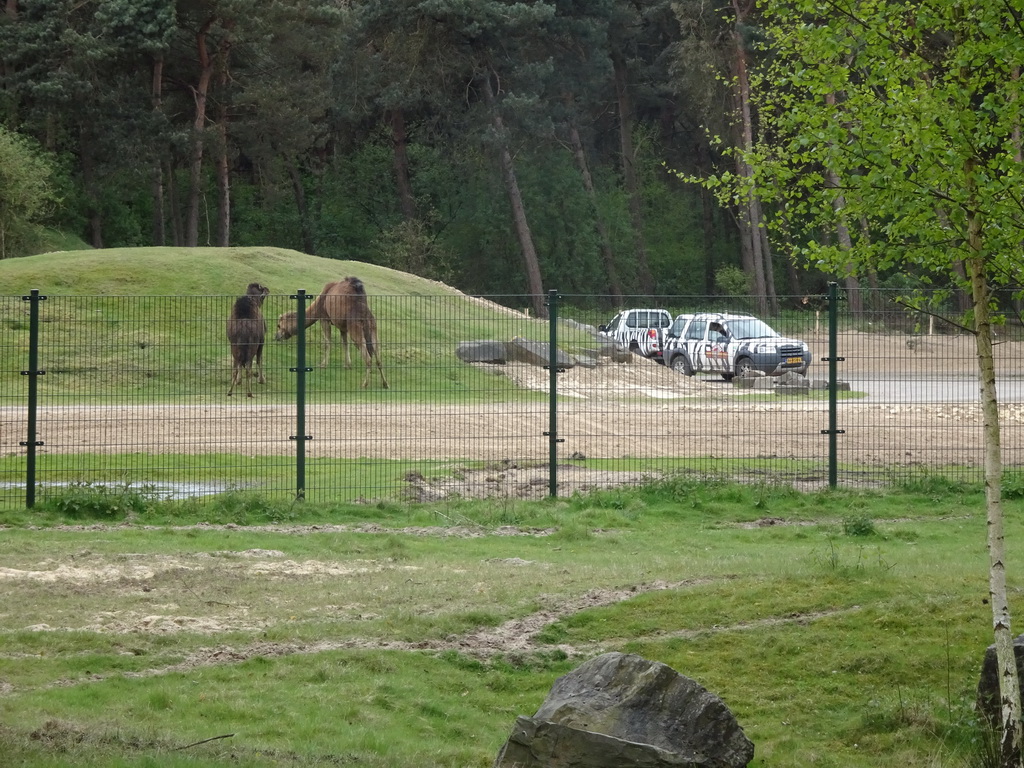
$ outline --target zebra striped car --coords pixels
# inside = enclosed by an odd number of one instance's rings
[[[664,333],[672,325],[672,316],[667,310],[656,308],[634,308],[620,311],[606,324],[599,326],[599,334],[603,337],[611,339],[632,352],[661,362]]]
[[[726,381],[750,371],[757,371],[769,375],[778,375],[790,370],[806,375],[811,363],[811,354],[807,343],[801,340],[784,337],[764,322],[750,315],[725,313],[698,313],[678,316],[666,335],[663,353],[663,364],[682,374],[691,376],[698,372],[719,373]]]

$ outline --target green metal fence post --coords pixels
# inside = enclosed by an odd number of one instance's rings
[[[557,375],[561,372],[558,366],[557,328],[559,295],[557,290],[551,289],[548,293],[546,304],[548,308],[549,322],[549,360],[548,364],[549,376],[549,430],[544,433],[549,439],[549,497],[557,497],[557,463],[558,457],[557,444],[563,441],[557,437],[558,428],[557,409]]]
[[[305,290],[301,289],[290,297],[296,300],[297,343],[296,348],[296,366],[289,370],[296,373],[296,435],[290,437],[296,441],[296,500],[304,500],[306,487],[305,470],[305,443],[313,437],[306,434],[305,413],[306,397],[305,374],[313,369],[306,366],[306,324],[305,319],[306,301],[312,298],[306,294]]]
[[[829,330],[828,357],[823,359],[828,361],[829,421],[827,432],[829,437],[828,480],[830,488],[836,488],[838,483],[837,435],[844,433],[838,427],[837,390],[837,364],[845,359],[838,356],[837,332],[838,314],[838,284],[831,281],[828,285],[828,314]]]
[[[38,377],[45,374],[38,366],[39,320],[39,303],[48,297],[40,295],[38,289],[31,289],[30,294],[21,298],[29,303],[29,335],[28,370],[21,370],[21,375],[28,376],[27,425],[26,440],[19,443],[26,448],[26,508],[32,508],[35,503],[36,479],[36,448],[44,443],[37,439]]]

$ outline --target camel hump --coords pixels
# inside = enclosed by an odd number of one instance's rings
[[[362,295],[365,295],[365,288],[363,282],[359,278],[355,277],[349,277],[345,279],[350,285],[354,293]]]
[[[233,310],[232,317],[236,319],[259,319],[263,316],[260,310],[260,305],[262,302],[262,297],[257,298],[256,296],[248,294],[236,299]]]

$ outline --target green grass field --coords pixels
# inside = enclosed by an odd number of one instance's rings
[[[141,498],[109,510],[111,499],[76,507],[53,506],[1,516],[0,559],[5,598],[0,617],[0,748],[10,766],[490,766],[518,714],[533,714],[556,678],[601,651],[620,650],[664,662],[721,696],[757,747],[753,765],[894,768],[985,766],[985,738],[971,711],[982,657],[991,636],[982,492],[936,480],[886,491],[800,494],[784,488],[679,481],[548,502],[452,502],[428,505],[286,505],[240,495],[170,506]],[[1020,594],[1016,544],[1024,532],[1019,495],[1006,500],[1011,600]]]
[[[296,308],[298,289],[315,298],[326,282],[354,274],[364,282],[378,321],[380,342],[392,385],[391,400],[418,402],[436,398],[440,381],[451,402],[501,401],[516,390],[501,377],[490,376],[455,358],[457,342],[470,339],[549,339],[548,323],[502,310],[498,305],[475,301],[443,285],[394,270],[358,262],[333,260],[275,248],[141,248],[59,252],[0,262],[0,387],[19,390],[29,342],[29,303],[22,299],[36,288],[46,299],[40,302],[40,358],[47,372],[39,380],[40,393],[66,402],[205,402],[221,400],[232,368],[224,327],[233,301],[251,281],[261,282],[272,291],[263,308],[269,327],[265,366],[273,375],[270,387],[261,391],[264,401],[291,402],[295,396],[295,342],[272,341],[277,315]],[[335,346],[332,367],[316,373],[320,390],[340,392],[357,401],[379,396],[361,391],[362,365],[355,350],[353,370],[340,367],[341,351]],[[567,325],[562,328],[558,345],[571,352],[592,343],[579,329]],[[321,332],[315,326],[307,332],[307,365],[317,366],[321,358]],[[515,297],[505,297],[515,307]]]

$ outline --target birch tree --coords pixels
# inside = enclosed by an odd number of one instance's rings
[[[768,225],[794,236],[792,245],[809,261],[839,275],[870,275],[873,270],[902,270],[945,275],[946,285],[967,290],[973,298],[970,325],[975,337],[985,439],[985,476],[990,600],[999,671],[1002,722],[1000,765],[1021,767],[1021,707],[1012,640],[1003,533],[999,415],[992,354],[993,324],[1000,321],[993,290],[1024,285],[1019,251],[1024,237],[1024,206],[1019,149],[1022,98],[1017,68],[1024,59],[1023,8],[1018,0],[996,3],[955,0],[777,0],[764,7],[772,62],[753,79],[752,88],[762,122],[761,140],[742,156],[755,171],[751,179],[720,177],[716,183],[742,187],[778,203]],[[814,239],[817,232],[834,231],[839,210],[843,219],[861,223],[848,229],[849,242],[826,245]]]

